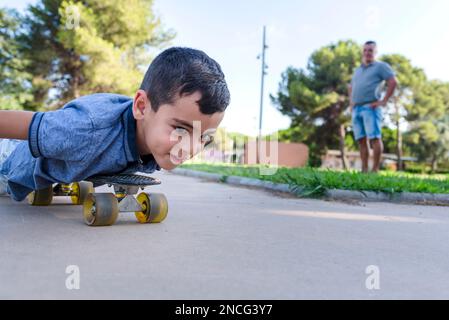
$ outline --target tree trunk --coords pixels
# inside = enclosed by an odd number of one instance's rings
[[[80,96],[80,89],[79,91],[80,84],[81,72],[79,68],[75,68],[73,78],[73,95],[75,99],[79,98]]]
[[[437,171],[438,167],[437,157],[436,154],[433,154],[432,159],[431,165],[432,167],[432,173],[435,173]]]
[[[397,157],[397,170],[399,171],[403,171],[403,160],[402,162],[403,153],[402,149],[403,149],[402,135],[400,125],[400,115],[399,108],[397,100],[397,98],[396,97],[394,101],[396,122],[397,133],[397,137],[396,135],[397,141],[396,153]]]
[[[341,123],[339,132],[340,144],[340,148],[342,162],[343,168],[345,170],[349,169],[348,168],[345,146],[345,134],[346,134],[345,130],[345,126],[342,124]]]

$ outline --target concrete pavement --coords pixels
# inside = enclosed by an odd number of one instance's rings
[[[87,299],[119,298],[140,299],[259,299],[344,298],[372,299],[415,298],[449,298],[449,211],[447,207],[415,206],[378,203],[343,203],[292,198],[264,191],[238,187],[164,173],[157,173],[163,184],[147,190],[165,193],[169,201],[169,215],[163,223],[152,225],[137,225],[133,214],[122,214],[113,227],[92,228],[84,225],[80,207],[69,205],[69,198],[58,198],[51,207],[30,207],[25,203],[16,203],[5,197],[0,197],[0,298]],[[80,269],[80,290],[67,290],[67,267],[73,265]],[[369,290],[366,282],[378,285],[380,290]]]

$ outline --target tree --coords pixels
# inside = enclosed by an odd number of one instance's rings
[[[30,61],[26,69],[32,75],[31,84],[34,100],[27,108],[32,109],[40,109],[46,104],[56,108],[79,96],[96,92],[112,92],[130,95],[138,88],[145,69],[151,60],[150,49],[164,46],[174,37],[174,33],[163,29],[159,18],[152,11],[153,0],[42,0],[37,4],[29,7],[23,23],[23,32],[19,39],[25,58]]]
[[[0,8],[0,109],[13,109],[20,110],[25,102],[31,99],[29,88],[25,85],[30,78],[30,75],[23,71],[26,61],[20,56],[18,43],[16,39],[20,24],[20,19],[16,11],[10,10]]]
[[[390,55],[384,55],[379,59],[389,64],[393,69],[395,71],[398,84],[394,94],[388,106],[388,113],[395,126],[396,138],[396,144],[397,166],[398,170],[403,170],[403,163],[402,159],[403,155],[402,128],[405,123],[405,119],[409,110],[413,109],[413,94],[415,89],[419,87],[422,83],[426,81],[426,77],[422,69],[417,68],[413,66],[410,60],[403,56],[398,54],[394,54]]]
[[[407,142],[412,150],[421,161],[430,160],[432,167],[432,171],[436,172],[438,161],[447,159],[449,151],[449,84],[434,80],[428,81],[420,85],[414,92],[414,102],[413,106],[408,113],[407,119],[410,123],[410,131],[406,134]]]
[[[353,41],[341,41],[315,51],[310,58],[306,70],[290,67],[283,73],[277,96],[271,96],[272,101],[281,113],[288,116],[292,119],[291,128],[296,140],[307,144],[311,152],[311,165],[319,165],[321,156],[327,148],[340,148],[342,155],[342,159],[345,166],[345,137],[346,127],[350,122],[350,116],[348,110],[349,103],[348,86],[355,68],[361,62],[361,47]]]

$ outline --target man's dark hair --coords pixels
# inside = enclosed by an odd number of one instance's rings
[[[178,96],[193,94],[197,91],[201,93],[201,99],[198,101],[201,113],[209,115],[218,112],[224,112],[230,101],[230,94],[226,83],[224,75],[219,64],[202,51],[189,48],[174,47],[164,51],[156,57],[149,67],[140,88],[146,92],[152,105],[152,109],[157,112],[160,105],[173,103]]]
[[[363,45],[372,45],[377,46],[377,43],[376,42],[371,40],[372,41],[368,41]]]

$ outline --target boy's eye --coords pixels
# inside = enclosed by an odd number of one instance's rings
[[[189,135],[189,131],[186,129],[182,127],[175,127],[176,132],[180,135]]]
[[[214,140],[214,136],[209,135],[205,135],[204,137],[203,135],[202,142],[205,143],[205,147],[212,143]]]

